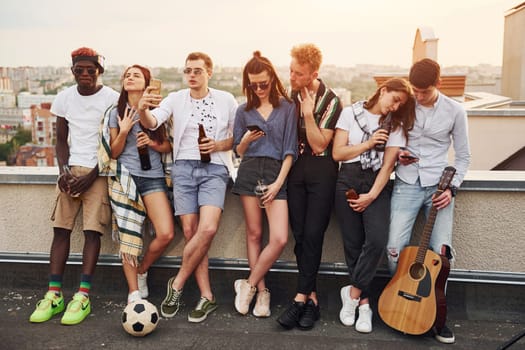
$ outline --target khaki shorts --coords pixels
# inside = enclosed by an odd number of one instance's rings
[[[75,198],[61,191],[56,187],[57,196],[54,209],[50,219],[54,222],[53,227],[62,228],[72,230],[75,224],[75,220],[82,207],[83,225],[83,230],[95,231],[104,234],[109,226],[111,218],[111,212],[108,195],[107,177],[99,176],[92,185],[86,192]],[[84,176],[93,169],[77,166],[70,168],[74,176]]]

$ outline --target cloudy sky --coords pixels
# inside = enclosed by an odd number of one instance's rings
[[[187,52],[204,51],[211,55],[217,65],[242,66],[251,56],[253,50],[259,50],[277,65],[289,65],[289,49],[297,43],[314,42],[324,51],[324,63],[348,66],[365,63],[410,66],[412,45],[418,26],[430,26],[439,39],[438,60],[443,66],[488,64],[501,65],[502,58],[504,15],[506,11],[520,4],[523,0],[274,0],[156,0],[152,1],[76,0],[3,0],[0,5],[0,66],[47,65],[64,66],[70,64],[70,52],[81,46],[93,47],[106,57],[106,64],[140,64],[169,67],[183,65]]]

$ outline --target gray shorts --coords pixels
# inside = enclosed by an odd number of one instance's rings
[[[172,175],[175,216],[188,214],[199,213],[199,208],[204,205],[217,207],[223,210],[226,190],[227,185],[229,181],[229,175],[226,166],[210,163],[203,163],[199,160],[176,160],[173,166]]]

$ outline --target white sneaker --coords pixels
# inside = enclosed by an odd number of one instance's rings
[[[140,293],[138,290],[136,290],[128,294],[127,303],[130,304],[137,301],[142,300]]]
[[[351,285],[341,288],[340,294],[342,303],[342,307],[339,315],[341,323],[346,326],[353,326],[355,322],[355,314],[359,303],[359,299],[352,299],[350,296]]]
[[[357,331],[361,333],[368,333],[372,332],[372,316],[373,312],[369,305],[370,304],[364,304],[360,306],[359,307],[359,316],[355,326],[356,331]]]
[[[147,298],[149,294],[147,282],[148,273],[147,271],[142,274],[138,273],[137,276],[138,286],[140,293],[140,297],[141,295],[142,299],[146,299]]]

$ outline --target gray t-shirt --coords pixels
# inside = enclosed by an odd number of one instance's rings
[[[151,170],[142,170],[141,168],[139,156],[136,144],[137,144],[137,133],[141,131],[140,123],[136,123],[127,135],[126,142],[123,152],[119,155],[119,160],[129,171],[132,175],[151,178],[158,178],[164,176],[164,171],[162,166],[160,153],[154,150],[150,147],[148,148],[150,157],[151,166]],[[118,128],[118,115],[117,108],[114,108],[111,112],[109,122],[109,128]],[[138,119],[140,115],[136,114],[134,119]]]

